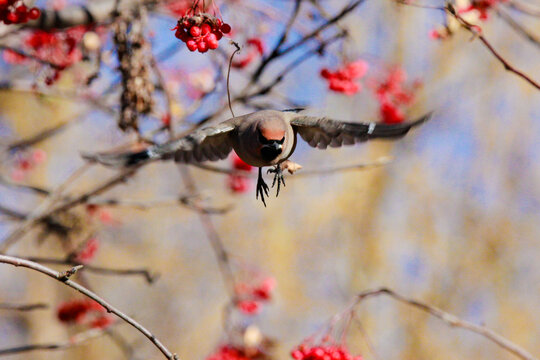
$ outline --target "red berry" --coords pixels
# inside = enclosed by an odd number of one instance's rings
[[[189,50],[193,52],[193,51],[197,50],[198,46],[196,41],[192,39],[187,41],[186,40],[186,45]]]
[[[21,5],[17,7],[16,7],[15,11],[19,14],[26,14],[27,10],[27,7],[23,4],[24,5]]]
[[[33,7],[35,8],[30,9],[30,11],[28,13],[28,17],[33,20],[34,20],[40,17],[41,13],[41,11],[37,8]]]
[[[221,31],[225,34],[229,33],[231,30],[231,26],[229,24],[225,23],[221,26]]]
[[[16,13],[15,13],[12,12],[7,15],[6,20],[7,20],[11,23],[17,23],[19,18],[18,17]]]
[[[219,44],[217,40],[208,40],[207,42],[209,49],[212,49],[213,50],[218,48],[219,46]]]
[[[203,40],[202,40],[197,44],[199,52],[204,53],[208,50],[208,44]]]
[[[210,33],[211,31],[212,30],[210,25],[206,23],[202,25],[201,28],[202,35],[204,36]]]
[[[219,41],[223,36],[222,32],[219,30],[214,31],[213,34],[217,37],[215,38]]]
[[[189,31],[190,33],[193,37],[197,37],[201,35],[201,28],[195,25],[191,27]]]

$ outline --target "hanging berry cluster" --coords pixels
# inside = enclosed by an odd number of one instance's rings
[[[29,8],[20,0],[0,0],[0,23],[2,22],[7,25],[14,24],[20,24],[25,23],[30,20],[34,20],[38,18],[41,14],[39,9],[35,7]]]
[[[471,11],[477,11],[479,14],[479,20],[485,21],[489,19],[489,12],[493,9],[500,3],[504,3],[509,0],[472,0],[469,5],[458,9],[458,12],[463,13]]]
[[[60,304],[57,310],[57,317],[59,321],[65,324],[78,324],[87,326],[91,328],[97,328],[102,329],[106,328],[114,323],[114,318],[108,314],[106,309],[94,300],[88,299],[73,299]]]
[[[255,315],[259,313],[261,309],[261,305],[268,302],[272,299],[272,294],[276,286],[276,280],[272,277],[267,277],[258,279],[254,278],[249,281],[241,282],[237,283],[235,287],[236,303],[236,307],[243,313],[247,315]]]
[[[231,158],[232,164],[234,170],[239,170],[240,173],[233,173],[228,176],[228,186],[231,191],[235,193],[243,193],[249,190],[250,179],[246,175],[241,172],[245,172],[246,173],[252,171],[252,166],[246,163],[241,159],[239,158],[237,154],[233,151]]]
[[[404,110],[414,102],[415,98],[415,93],[421,86],[421,82],[418,80],[413,81],[412,84],[406,84],[407,78],[407,73],[400,67],[387,68],[385,76],[381,79],[370,79],[368,85],[372,90],[379,104],[380,118],[383,123],[392,124],[400,123],[405,121],[405,117]]]
[[[37,149],[33,150],[20,151],[16,152],[12,163],[13,167],[11,173],[11,177],[13,181],[23,181],[27,174],[28,174],[40,164],[46,161],[47,155],[45,151],[41,149]]]
[[[223,36],[223,35],[231,32],[231,26],[220,19],[205,13],[191,16],[184,16],[179,20],[177,26],[172,30],[176,30],[175,37],[184,42],[189,50],[193,52],[197,50],[201,53],[206,53],[209,49],[212,50],[217,49],[219,45],[219,41]]]
[[[346,95],[354,95],[362,89],[357,80],[363,77],[367,72],[369,67],[367,62],[363,60],[356,60],[358,61],[351,62],[343,66],[342,68],[332,71],[327,68],[323,68],[320,73],[321,76],[328,81],[328,88],[333,91],[342,93]]]
[[[296,349],[291,352],[292,358],[296,360],[362,360],[362,356],[352,356],[344,346],[338,345],[324,345],[310,346],[303,344]]]
[[[231,346],[222,346],[214,353],[209,356],[206,360],[250,360],[250,357],[246,356],[241,350]]]

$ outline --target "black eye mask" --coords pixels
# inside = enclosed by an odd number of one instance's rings
[[[271,142],[265,138],[259,130],[258,132],[258,139],[259,143],[264,144],[262,145],[266,144],[268,144]]]

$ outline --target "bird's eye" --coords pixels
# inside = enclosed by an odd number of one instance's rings
[[[278,141],[279,144],[283,144],[285,139],[285,137],[282,138],[282,139]]]
[[[261,144],[267,144],[269,141],[263,136],[261,132],[259,132],[258,135],[258,139]]]

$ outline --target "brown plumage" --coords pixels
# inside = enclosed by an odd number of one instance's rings
[[[216,125],[198,130],[180,139],[160,145],[153,146],[143,151],[130,153],[83,155],[86,159],[115,167],[135,165],[145,161],[173,159],[177,162],[193,162],[214,161],[226,158],[233,148],[243,161],[260,169],[257,187],[257,198],[259,193],[264,204],[264,195],[268,196],[268,187],[262,178],[261,168],[267,166],[276,167],[269,171],[275,173],[274,184],[277,182],[279,192],[280,185],[284,184],[280,164],[291,156],[296,146],[297,134],[311,146],[321,149],[353,144],[377,138],[386,139],[396,139],[404,136],[411,128],[420,124],[430,118],[430,113],[411,123],[391,124],[343,122],[322,117],[307,116],[292,111],[263,110],[230,119]]]

